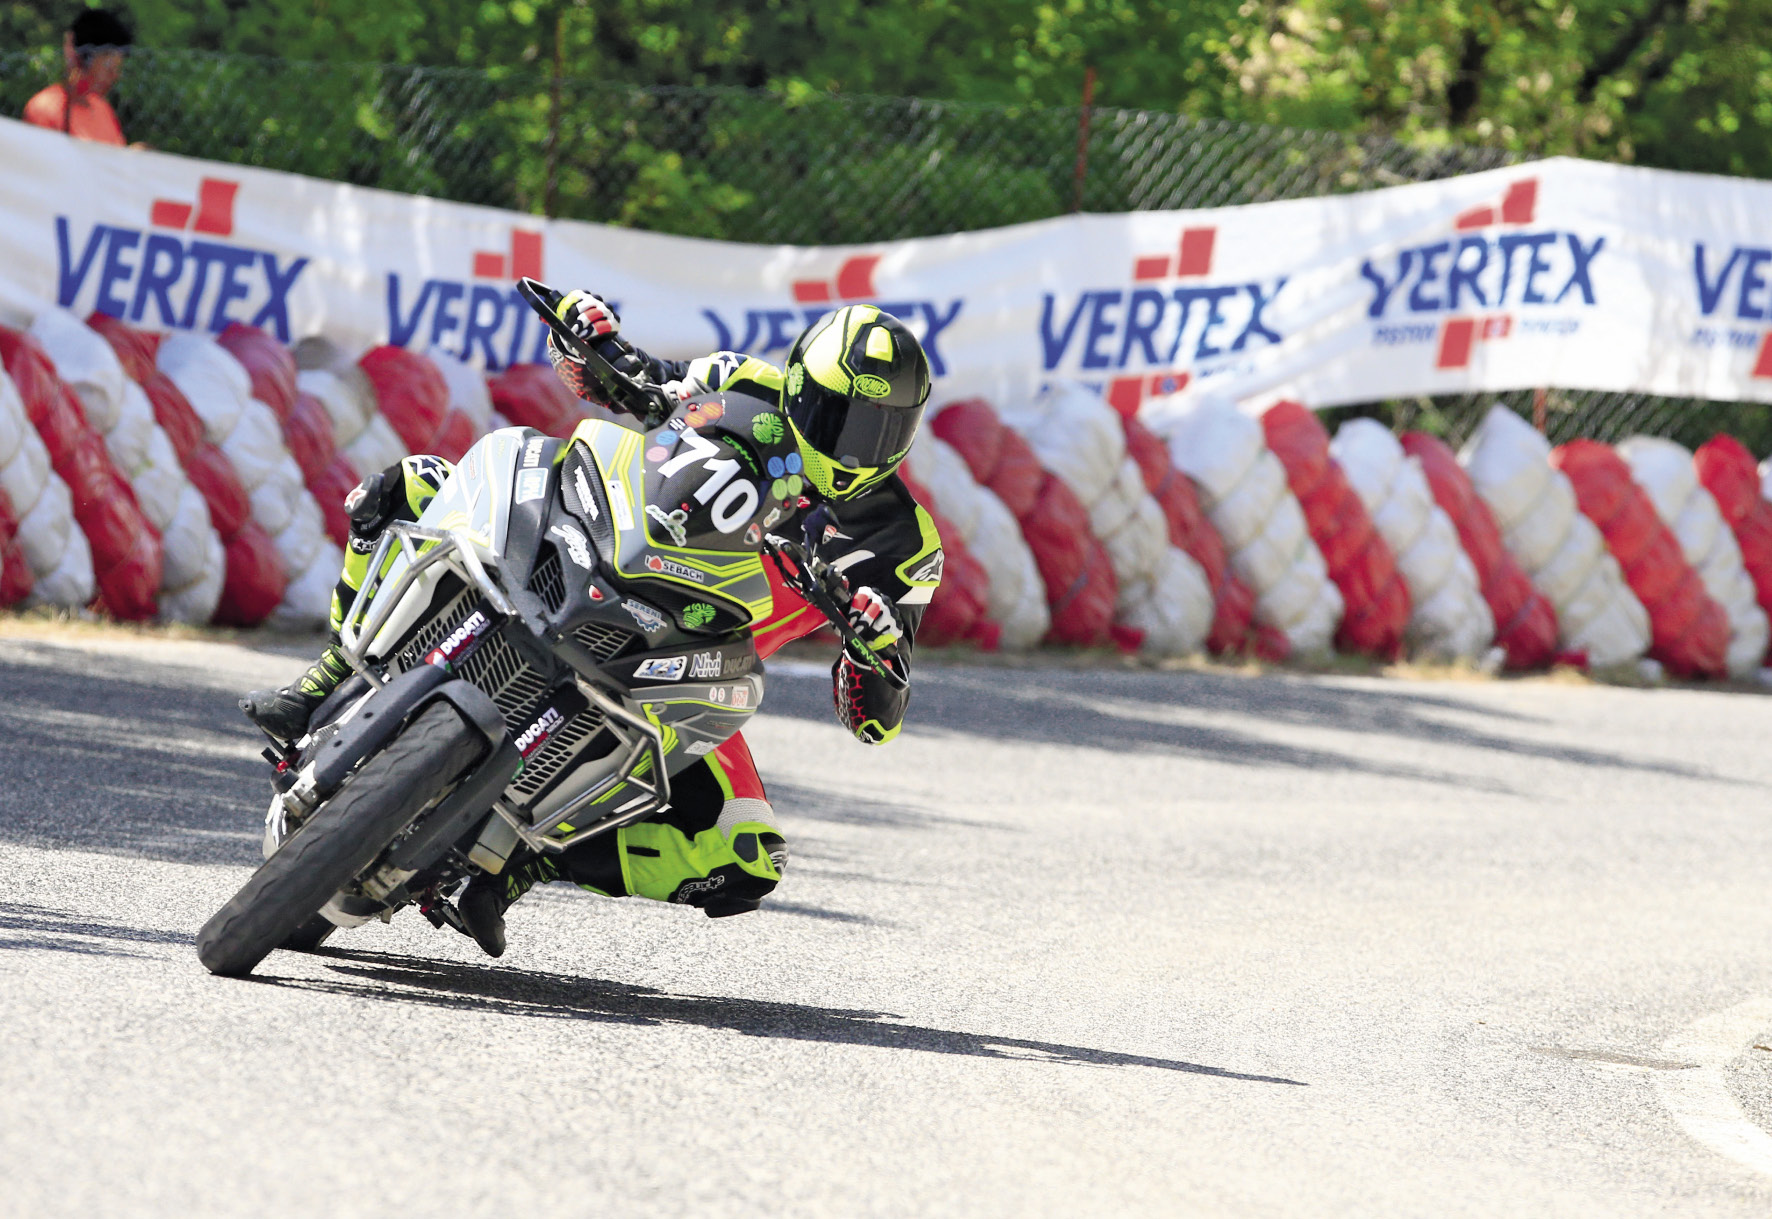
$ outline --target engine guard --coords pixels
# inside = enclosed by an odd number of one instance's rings
[[[315,795],[320,799],[330,798],[361,762],[385,746],[420,709],[438,699],[450,702],[486,739],[489,751],[496,750],[505,738],[504,718],[488,695],[464,680],[452,679],[447,669],[433,665],[420,665],[393,678],[345,718],[310,763]]]

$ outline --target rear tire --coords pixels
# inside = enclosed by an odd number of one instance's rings
[[[198,957],[213,974],[244,977],[270,952],[304,930],[323,905],[371,863],[429,802],[469,769],[485,751],[484,739],[449,703],[437,702],[423,710],[397,737],[359,768],[253,875],[238,893],[203,926],[198,938]]]

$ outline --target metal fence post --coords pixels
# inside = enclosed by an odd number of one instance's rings
[[[562,3],[555,11],[554,32],[554,49],[550,88],[550,105],[549,126],[546,147],[546,170],[543,207],[544,216],[550,219],[555,216],[562,103],[563,53],[563,30],[566,5]]]
[[[1087,156],[1095,77],[1095,68],[1088,66],[1085,73],[1079,128],[1072,213],[1080,212],[1082,206],[1087,166]]]

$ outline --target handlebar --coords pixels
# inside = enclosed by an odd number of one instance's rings
[[[852,626],[842,608],[850,599],[849,585],[844,575],[791,540],[772,534],[765,537],[764,549],[774,563],[784,582],[824,616],[842,640],[848,654],[896,689],[908,688],[908,679],[879,657]]]

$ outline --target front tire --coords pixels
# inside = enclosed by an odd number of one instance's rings
[[[484,739],[449,703],[437,702],[423,710],[397,737],[359,768],[253,875],[237,894],[205,924],[198,936],[198,957],[212,974],[244,977],[269,953],[299,933],[335,893],[368,867],[425,806],[470,768],[485,751]]]

